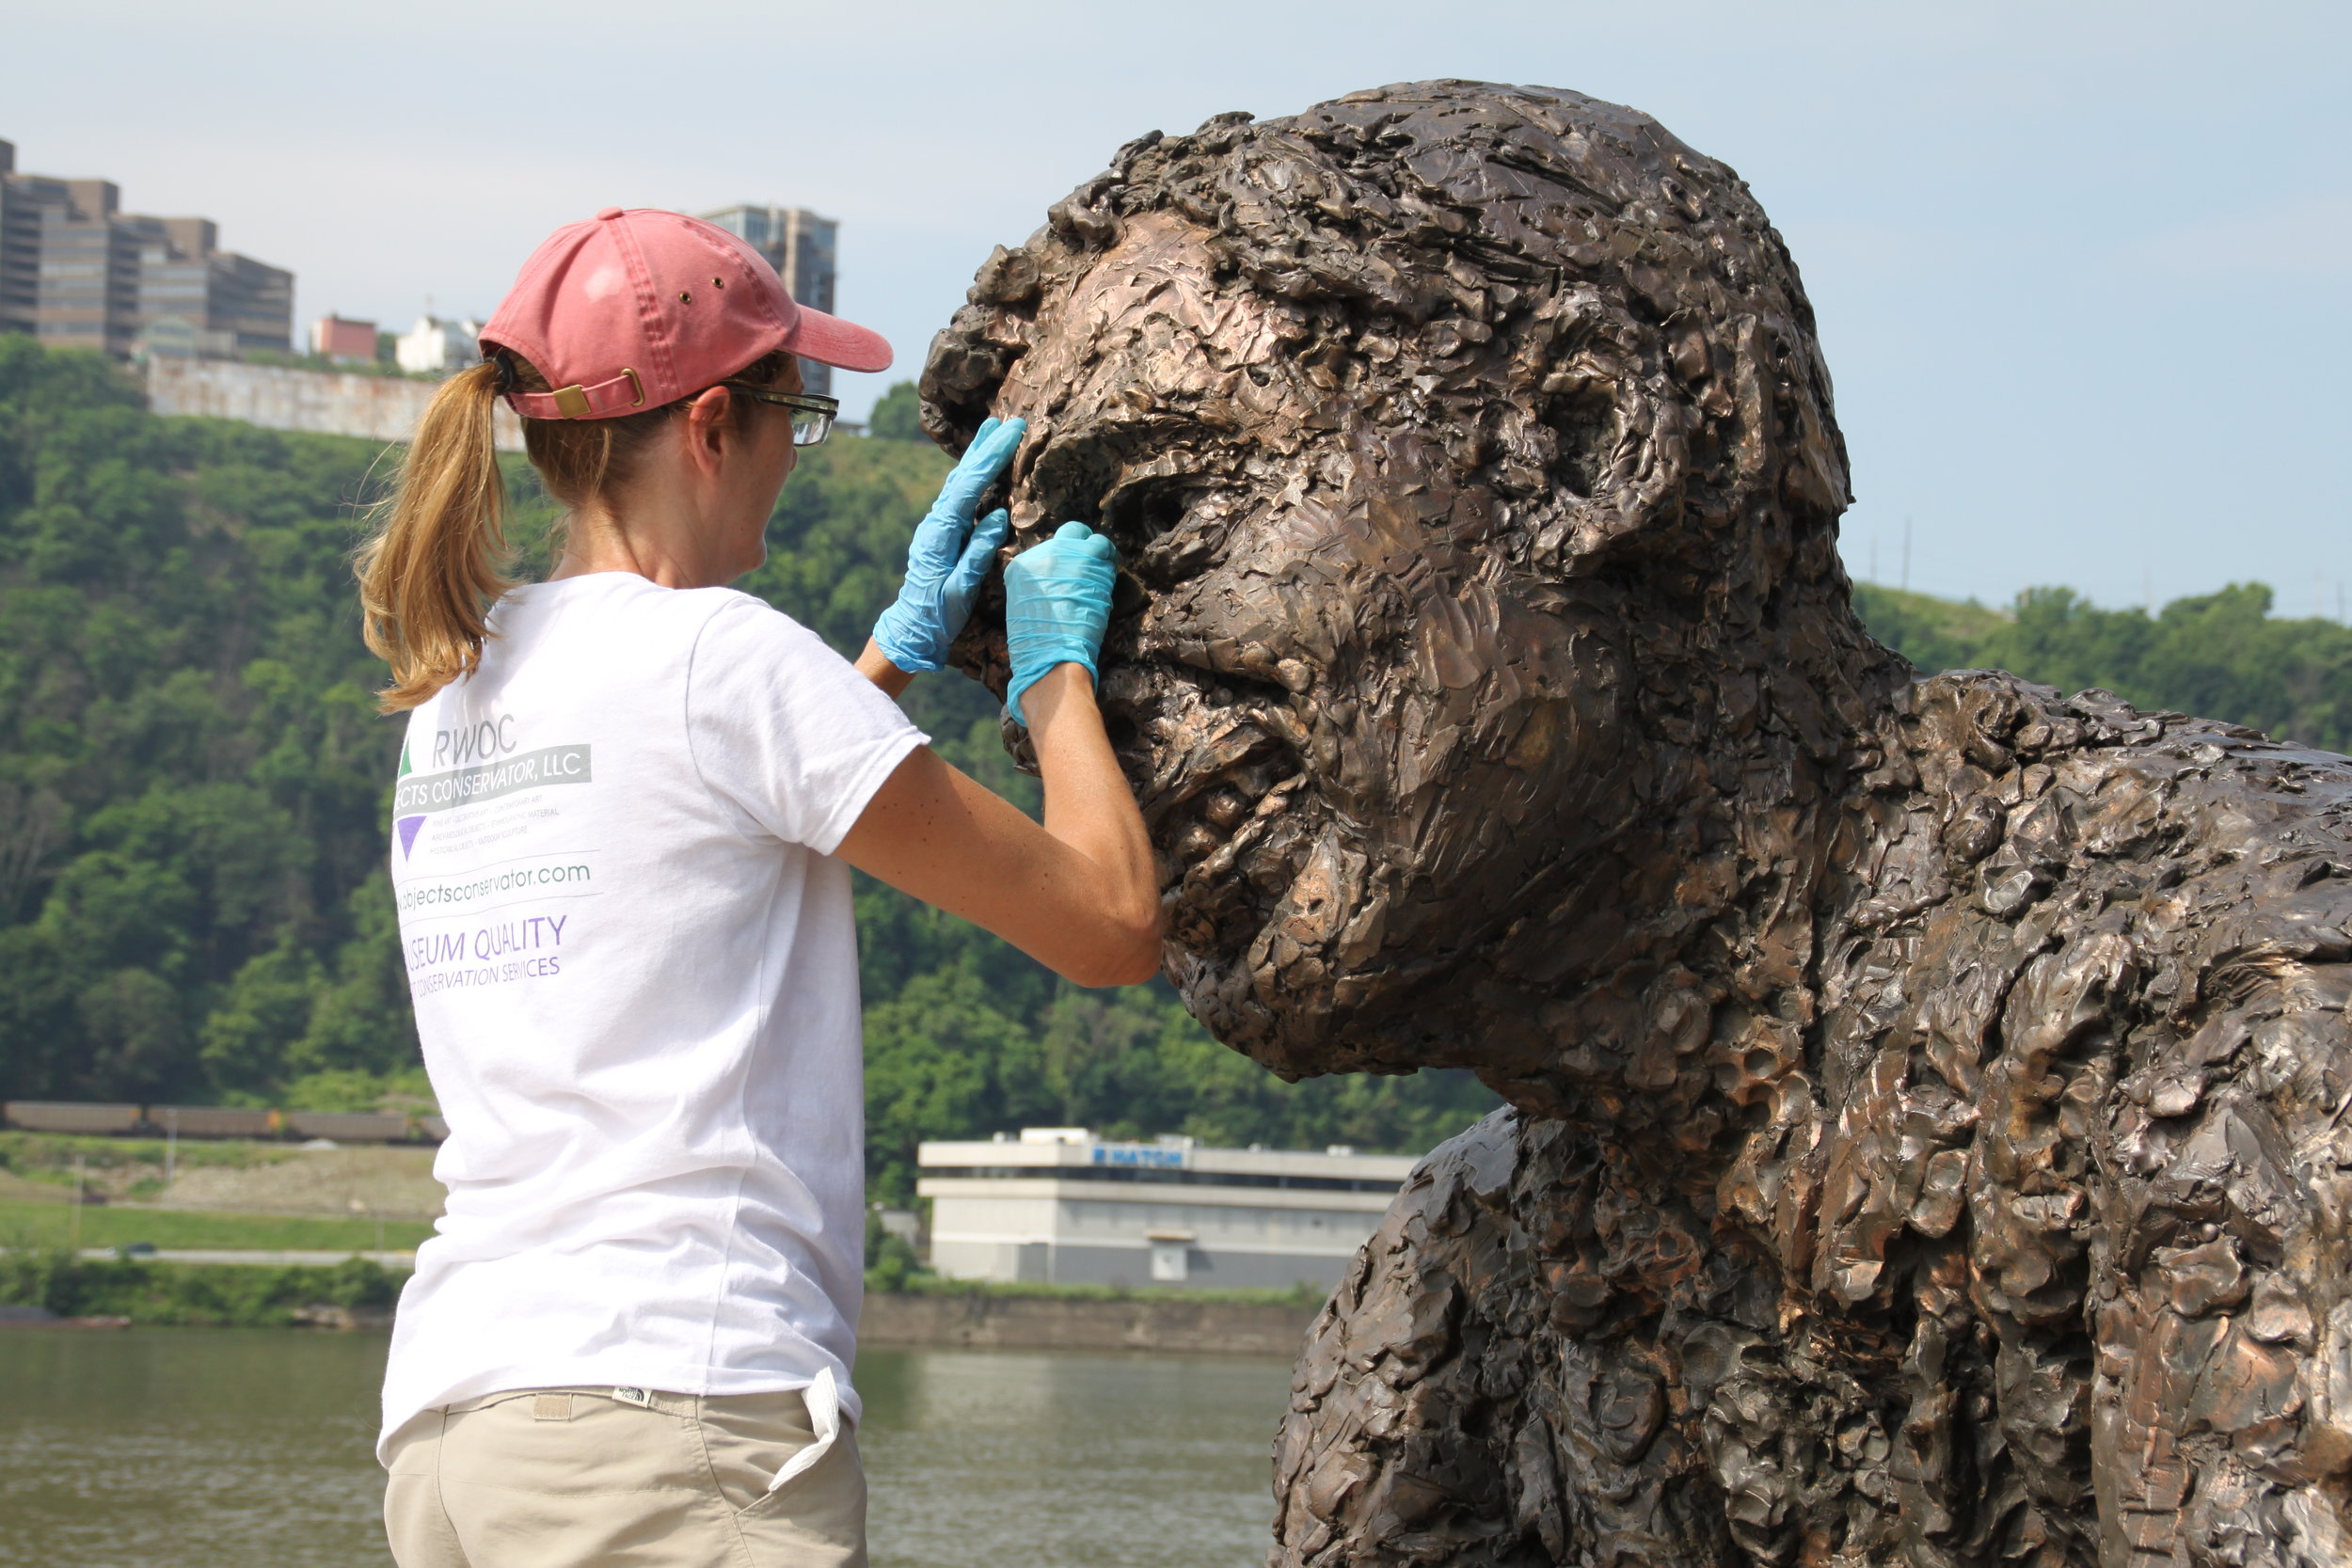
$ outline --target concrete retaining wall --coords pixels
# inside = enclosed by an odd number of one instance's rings
[[[167,415],[197,415],[231,419],[272,429],[345,436],[389,442],[407,441],[439,383],[381,376],[326,372],[238,362],[152,356],[147,363],[147,391],[151,412]],[[497,445],[501,451],[522,451],[520,425],[512,412],[501,406],[496,413]]]
[[[1187,1301],[1167,1298],[1115,1300],[868,1293],[860,1321],[859,1342],[873,1345],[946,1345],[1008,1349],[1118,1350],[1295,1356],[1317,1308]]]

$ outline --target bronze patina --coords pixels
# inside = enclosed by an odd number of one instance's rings
[[[2238,728],[1974,671],[1921,679],[1858,623],[1835,546],[1849,477],[1812,314],[1785,245],[1740,179],[1637,112],[1559,90],[1438,81],[1130,143],[1024,246],[993,254],[925,370],[926,428],[958,447],[990,411],[1033,422],[1009,491],[1021,542],[1073,516],[1110,531],[1128,570],[1101,683],[1119,745],[1166,863],[1169,974],[1213,1032],[1280,1075],[1470,1067],[1510,1104],[1424,1164],[1312,1329],[1277,1449],[1277,1564],[2011,1564],[2306,1568],[2352,1561],[2352,1301],[2344,1228],[2352,1191],[2352,764]],[[1003,689],[1002,636],[983,614],[961,646],[964,668]]]

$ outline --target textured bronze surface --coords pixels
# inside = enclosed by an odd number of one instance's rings
[[[2338,1564],[2352,1560],[2352,1299],[2345,1278],[2352,1108],[2352,765],[2225,726],[1972,672],[1919,680],[1857,624],[1834,544],[1848,476],[1809,309],[1783,245],[1739,178],[1636,113],[1563,91],[1438,82],[1356,95],[1279,121],[1219,116],[1194,135],[1133,142],[1022,248],[993,255],[925,371],[926,424],[952,447],[991,410],[1034,422],[1009,492],[1023,542],[1070,516],[1108,528],[1131,571],[1104,668],[1104,699],[1168,870],[1171,975],[1218,1037],[1283,1075],[1467,1065],[1512,1103],[1424,1164],[1312,1330],[1277,1449],[1277,1564]],[[961,647],[964,668],[1003,688],[1002,637],[984,613]]]

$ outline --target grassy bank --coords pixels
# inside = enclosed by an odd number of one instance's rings
[[[437,1151],[429,1148],[361,1145],[320,1147],[255,1141],[180,1141],[175,1163],[168,1167],[162,1141],[19,1132],[0,1133],[0,1205],[65,1205],[76,1187],[111,1204],[164,1207],[209,1215],[284,1215],[332,1225],[359,1225],[363,1230],[314,1232],[315,1240],[291,1243],[258,1232],[250,1240],[208,1231],[201,1240],[167,1240],[163,1234],[123,1235],[108,1228],[90,1232],[95,1245],[144,1239],[159,1245],[303,1246],[373,1245],[375,1216],[386,1216],[403,1235],[417,1236],[441,1207],[444,1193],[430,1174]],[[0,1218],[0,1237],[9,1222]]]
[[[68,1195],[78,1172],[87,1188],[119,1197],[144,1198],[161,1191],[167,1165],[166,1140],[29,1132],[0,1130],[0,1171]],[[172,1155],[179,1174],[215,1169],[246,1170],[281,1164],[301,1157],[300,1146],[276,1142],[183,1139]]]
[[[190,1211],[119,1208],[106,1205],[83,1205],[78,1243],[85,1247],[119,1247],[142,1241],[161,1249],[254,1250],[376,1250],[379,1227],[373,1219],[265,1215]],[[68,1246],[72,1240],[72,1207],[70,1203],[0,1201],[0,1245],[52,1248]],[[411,1250],[433,1233],[431,1225],[410,1221],[386,1221],[381,1227],[382,1244],[387,1249]]]
[[[301,1309],[324,1306],[358,1309],[389,1307],[404,1278],[361,1259],[328,1267],[241,1265],[199,1266],[124,1260],[86,1260],[57,1250],[19,1248],[0,1253],[0,1306],[41,1307],[63,1317],[120,1316],[137,1324],[175,1326],[291,1326]]]

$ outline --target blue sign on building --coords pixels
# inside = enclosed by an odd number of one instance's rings
[[[1129,1144],[1095,1144],[1091,1151],[1091,1163],[1095,1164],[1152,1168],[1185,1168],[1188,1164],[1188,1150],[1180,1147]]]

